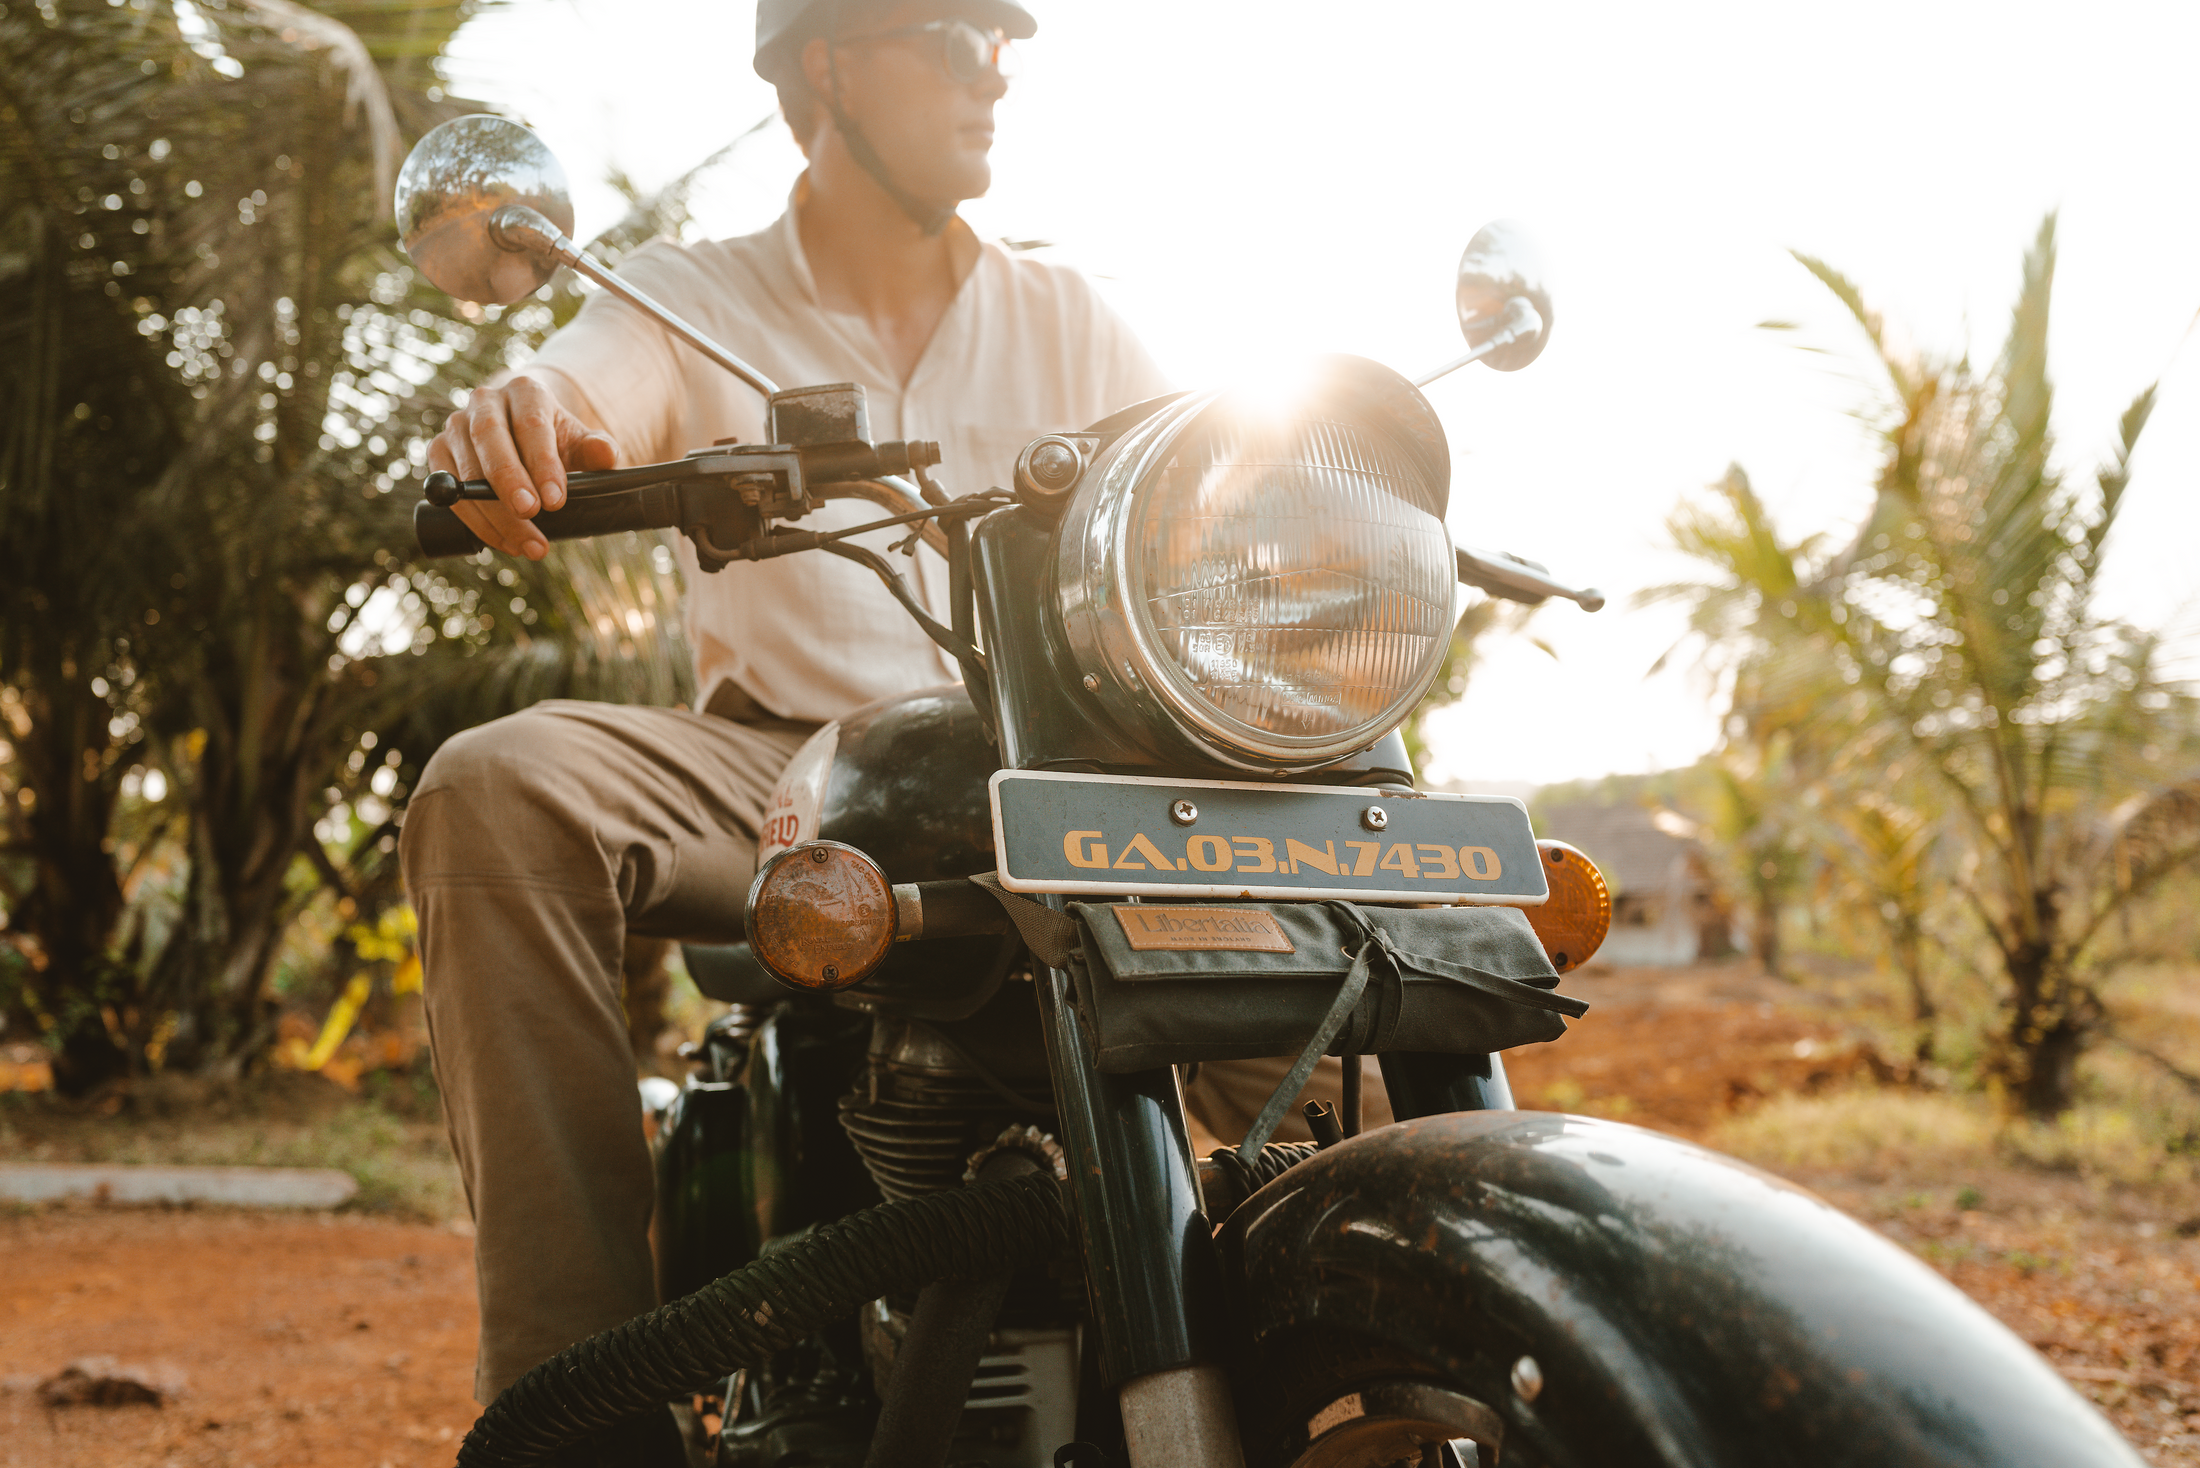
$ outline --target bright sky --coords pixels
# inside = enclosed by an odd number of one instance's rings
[[[1860,0],[1834,7],[1743,3],[1492,5],[1422,0],[1342,6],[1310,0],[1028,0],[1042,24],[1002,110],[994,193],[964,210],[983,233],[1043,240],[1094,275],[1180,383],[1202,385],[1300,351],[1354,350],[1413,375],[1459,351],[1450,287],[1459,251],[1481,222],[1508,215],[1535,228],[1555,265],[1556,333],[1540,362],[1513,376],[1471,367],[1430,389],[1455,453],[1452,526],[1462,542],[1511,549],[1614,597],[1599,615],[1552,603],[1531,624],[1557,661],[1519,640],[1491,646],[1464,702],[1432,722],[1440,778],[1535,783],[1688,763],[1717,737],[1703,682],[1683,670],[1644,676],[1679,631],[1671,610],[1631,611],[1628,593],[1687,573],[1660,545],[1662,519],[1679,497],[1740,461],[1789,533],[1846,528],[1869,503],[1872,449],[1847,410],[1863,398],[1858,340],[1833,300],[1784,253],[1791,246],[1830,260],[1921,342],[1991,355],[2005,330],[2021,254],[2046,210],[2061,208],[2063,245],[2052,359],[2065,460],[2087,468],[2107,450],[2120,411],[2150,379],[2169,373],[2112,553],[2110,601],[2118,614],[2200,633],[2200,342],[2181,346],[2199,311],[2200,6],[2187,1],[2062,4]],[[683,173],[773,106],[749,65],[754,10],[741,0],[534,0],[488,13],[460,35],[453,81],[534,124],[568,165],[583,239],[618,217],[611,167],[651,186]],[[718,236],[759,228],[780,212],[800,156],[778,127],[717,173],[699,222]],[[1829,359],[1754,327],[1766,318],[1802,321]]]

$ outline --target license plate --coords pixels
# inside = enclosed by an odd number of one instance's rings
[[[1028,771],[999,771],[990,786],[998,876],[1014,892],[1251,899],[1348,899],[1456,904],[1539,905],[1549,894],[1524,804],[1506,797],[1410,793],[1349,787],[1295,786]]]

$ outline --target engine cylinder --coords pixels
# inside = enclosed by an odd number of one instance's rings
[[[882,1016],[875,1023],[864,1075],[840,1103],[840,1121],[883,1195],[896,1200],[962,1185],[970,1157],[1012,1124],[1051,1124],[1052,1104],[1044,1069],[1032,1070],[1033,1055],[1025,1064],[991,1065],[961,1033],[952,1039],[941,1028],[916,1019]]]

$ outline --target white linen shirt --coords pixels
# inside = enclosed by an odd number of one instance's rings
[[[1042,433],[1077,429],[1168,388],[1160,372],[1128,327],[1075,270],[1021,256],[986,241],[906,384],[899,382],[867,320],[822,307],[790,205],[779,222],[749,237],[691,245],[651,244],[623,261],[619,273],[784,388],[853,380],[865,388],[873,440],[936,439],[944,455],[933,475],[950,495],[1008,484],[1022,445]],[[686,631],[694,652],[699,707],[728,679],[774,716],[810,721],[833,720],[871,701],[955,680],[959,674],[868,569],[813,551],[704,574],[682,536]],[[764,398],[633,308],[599,290],[523,371],[553,371],[619,445],[624,465],[668,460],[721,439],[764,440]],[[945,566],[928,548],[915,558],[890,557],[940,620],[947,620]],[[804,518],[802,529],[841,529],[886,513],[867,501],[835,501]],[[882,552],[898,537],[879,531],[856,542]]]

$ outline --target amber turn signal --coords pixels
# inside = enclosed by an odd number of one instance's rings
[[[839,842],[817,841],[796,845],[765,862],[749,890],[745,924],[753,956],[779,981],[805,991],[836,991],[860,983],[881,965],[897,937],[897,911],[891,885],[878,865],[862,851]]]
[[[1581,966],[1598,950],[1608,933],[1611,919],[1611,898],[1604,879],[1594,863],[1575,847],[1555,840],[1540,840],[1536,844],[1551,894],[1546,904],[1523,909],[1557,972],[1563,974]]]

